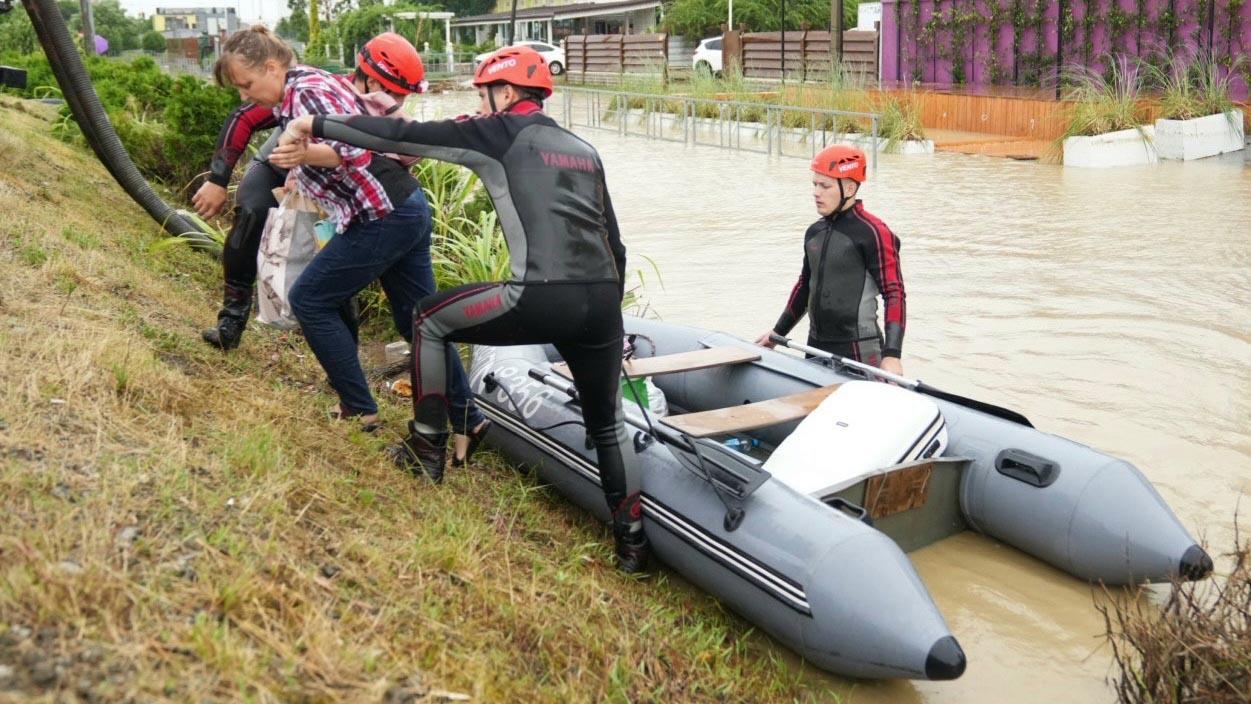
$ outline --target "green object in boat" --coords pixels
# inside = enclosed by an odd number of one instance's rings
[[[646,382],[646,378],[640,378],[628,379],[623,376],[621,380],[621,386],[623,399],[627,402],[632,403],[641,403],[646,407],[649,403]]]

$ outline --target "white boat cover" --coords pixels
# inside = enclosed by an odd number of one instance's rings
[[[886,383],[863,381],[846,382],[823,401],[777,448],[763,466],[774,478],[803,493],[826,493],[839,490],[879,471],[901,464],[941,454],[947,443],[946,427],[938,406],[929,398]]]

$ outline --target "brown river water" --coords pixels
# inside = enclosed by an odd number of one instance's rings
[[[941,153],[930,156],[884,156],[863,191],[863,201],[899,235],[908,306],[904,372],[941,388],[1022,411],[1039,429],[1079,441],[1133,462],[1146,474],[1192,533],[1207,540],[1221,571],[1220,553],[1232,546],[1234,515],[1242,495],[1251,492],[1251,166],[1241,153],[1197,162],[1108,170],[1081,170],[1051,165]],[[720,329],[750,340],[773,324],[800,269],[803,230],[815,219],[806,160],[646,140],[598,130],[580,131],[601,153],[632,268],[645,270],[644,296],[664,320]],[[968,671],[956,682],[851,683],[818,674],[854,702],[1109,702],[1115,698],[1105,682],[1112,666],[1095,589],[1009,547],[968,532],[910,555],[969,659]]]

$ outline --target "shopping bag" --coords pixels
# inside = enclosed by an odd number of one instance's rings
[[[298,329],[298,323],[290,308],[289,296],[291,289],[318,251],[313,228],[320,215],[314,202],[293,190],[287,192],[280,200],[278,207],[270,209],[262,234],[257,257],[258,307],[257,321],[282,329]]]

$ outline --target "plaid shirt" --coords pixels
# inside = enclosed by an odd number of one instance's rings
[[[298,190],[316,201],[336,224],[336,231],[341,234],[352,222],[366,222],[386,217],[394,208],[382,185],[368,170],[372,157],[368,150],[329,140],[311,139],[312,143],[324,143],[332,147],[343,160],[337,168],[325,168],[302,165],[294,170]],[[308,66],[296,66],[287,72],[283,99],[277,115],[284,130],[288,122],[298,117],[311,114],[364,114],[364,105],[346,79]]]

